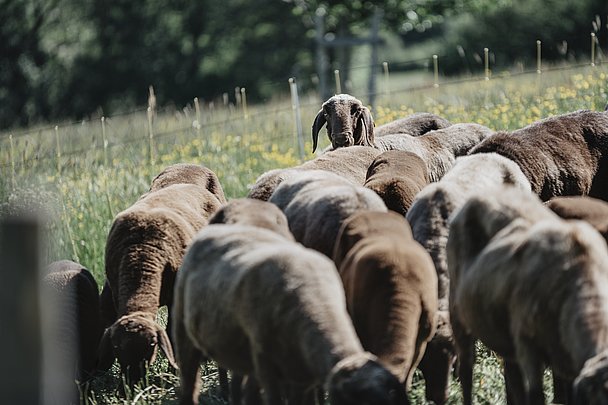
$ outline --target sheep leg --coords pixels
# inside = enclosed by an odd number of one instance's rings
[[[260,395],[260,389],[258,384],[254,377],[251,374],[244,377],[244,405],[262,405],[262,399]]]
[[[107,281],[106,281],[102,289],[100,296],[100,314],[104,329],[110,327],[118,318],[113,298],[112,292]]]
[[[255,378],[263,392],[264,405],[282,405],[283,403],[281,396],[281,390],[277,382],[278,379],[269,366],[265,359],[266,357],[263,351],[259,351],[253,354],[253,360],[255,372]]]
[[[508,360],[504,360],[504,374],[506,391],[507,403],[509,405],[525,404],[525,390],[523,382],[523,378],[519,366],[516,362]]]
[[[220,389],[220,395],[222,399],[227,400],[229,399],[229,383],[228,379],[227,370],[223,368],[219,367],[218,368],[218,374]]]
[[[438,405],[444,404],[447,400],[448,394],[449,376],[454,360],[454,356],[450,350],[446,350],[441,343],[433,339],[428,344],[425,352],[419,364],[419,368],[424,376],[426,386],[425,393],[426,399]]]
[[[473,367],[475,360],[475,339],[466,333],[464,328],[456,322],[452,321],[453,334],[454,338],[458,361],[458,374],[461,384],[463,393],[464,405],[472,405],[472,389]]]
[[[552,402],[556,404],[568,404],[572,402],[571,398],[572,396],[572,382],[564,378],[557,375],[556,376],[555,372],[552,373],[553,379],[554,396]]]
[[[543,372],[543,368],[542,363],[537,356],[537,350],[525,340],[522,336],[521,338],[516,339],[516,352],[517,360],[521,370],[527,394],[527,405],[544,405],[545,401],[543,387],[543,382],[542,378]]]

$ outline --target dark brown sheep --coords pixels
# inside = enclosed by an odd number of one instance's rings
[[[67,260],[55,261],[47,266],[47,273],[43,280],[43,285],[49,288],[48,293],[49,303],[52,307],[54,322],[49,322],[53,337],[50,349],[61,355],[65,354],[69,358],[60,360],[74,364],[63,364],[70,367],[70,371],[75,370],[75,374],[71,376],[74,380],[83,382],[93,376],[97,363],[97,352],[102,333],[99,302],[99,289],[97,283],[90,272],[80,264]]]
[[[364,186],[376,192],[383,200],[388,209],[405,216],[417,193],[421,191],[429,182],[427,167],[425,163],[419,156],[411,152],[394,150],[382,153],[371,164],[368,169]]]
[[[345,220],[339,232],[333,258],[337,266],[344,286],[347,308],[358,336],[364,349],[376,355],[381,363],[399,379],[409,391],[413,374],[425,350],[427,342],[435,335],[437,307],[437,277],[432,260],[424,248],[413,239],[409,225],[403,216],[392,212],[380,212],[360,211]]]
[[[318,142],[318,135],[323,126],[327,125],[327,134],[331,144],[331,149],[336,149],[342,147],[358,145],[369,146],[375,146],[375,135],[380,136],[391,134],[405,134],[413,136],[418,136],[430,131],[447,127],[450,122],[434,114],[428,113],[418,113],[387,123],[374,130],[374,123],[371,113],[368,108],[364,106],[360,100],[348,94],[340,94],[333,96],[323,103],[322,108],[315,117],[312,127],[313,152],[315,152]]]
[[[175,184],[195,184],[209,191],[217,197],[222,204],[226,202],[223,189],[217,176],[213,171],[206,167],[201,165],[184,163],[179,163],[167,167],[152,180],[150,191],[154,191],[167,186]]]
[[[581,110],[542,120],[512,132],[498,132],[485,140],[471,150],[470,154],[489,152],[496,152],[516,162],[530,181],[533,190],[544,202],[556,196],[577,195],[588,195],[608,201],[608,184],[606,180],[608,173],[608,113],[585,110]]]
[[[247,197],[267,201],[281,182],[301,171],[316,170],[323,170],[337,174],[347,180],[356,185],[361,185],[365,182],[367,169],[371,163],[381,152],[375,148],[363,146],[355,146],[347,148],[340,148],[334,151],[329,152],[295,167],[283,169],[277,169],[271,170],[259,176],[255,183],[250,189]]]
[[[537,196],[513,188],[502,192],[472,197],[453,218],[447,247],[450,278],[450,318],[459,360],[459,375],[466,405],[472,403],[472,371],[475,358],[475,340],[479,339],[489,348],[504,358],[508,402],[514,404],[544,404],[543,371],[545,366],[551,367],[553,373],[573,386],[575,404],[605,404],[608,400],[608,366],[606,362],[608,347],[608,254],[605,240],[585,221],[563,221],[543,205]]]
[[[172,349],[166,332],[155,320],[159,306],[171,306],[175,276],[189,242],[200,229],[207,224],[208,218],[226,201],[223,193],[215,195],[200,184],[205,184],[190,178],[186,183],[166,185],[145,194],[133,205],[115,217],[107,239],[105,260],[106,282],[102,296],[103,301],[112,300],[101,304],[106,308],[113,306],[117,319],[105,332],[100,343],[100,369],[108,369],[117,357],[123,372],[127,374],[129,383],[134,383],[141,378],[144,362],[152,363],[156,357],[157,345],[161,347],[171,364],[175,366]],[[184,181],[184,177],[175,175],[176,181]],[[206,170],[200,175],[207,176]]]
[[[564,219],[574,219],[583,220],[589,223],[608,241],[608,202],[590,197],[578,196],[572,196],[570,197],[557,197],[553,198],[546,203],[547,207]]]

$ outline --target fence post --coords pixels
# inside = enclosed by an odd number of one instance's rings
[[[148,135],[149,141],[148,148],[149,146],[149,161],[150,165],[154,165],[154,144],[153,121],[153,112],[151,107],[149,106],[147,109],[148,127],[149,131]]]
[[[15,189],[16,184],[15,177],[15,166],[14,149],[14,145],[13,138],[12,134],[9,134],[10,150],[11,173],[11,190],[14,191]]]
[[[296,81],[294,78],[290,78],[289,81],[291,95],[292,109],[294,114],[296,137],[297,137],[300,160],[303,161],[304,159],[304,151],[303,130],[301,120],[301,116],[299,99]]]
[[[61,176],[61,151],[60,146],[59,135],[58,126],[54,126],[56,141],[56,149],[57,167],[58,175]]]
[[[539,40],[536,41],[537,49],[537,73],[540,74],[541,74],[542,70],[541,69],[541,41]]]
[[[595,33],[591,33],[591,66],[595,66],[595,51],[596,37]]]
[[[336,90],[336,94],[340,94],[342,93],[341,88],[340,77],[340,73],[338,69],[337,69],[335,70],[334,71],[334,75]]]
[[[390,80],[389,73],[389,69],[388,62],[384,61],[382,64],[383,68],[384,78],[385,95],[386,97],[390,97],[390,87],[389,78]]]
[[[248,119],[248,112],[246,94],[246,87],[245,89],[244,87],[240,89],[243,114],[244,119]]]
[[[434,54],[433,57],[433,61],[434,81],[434,86],[435,88],[439,87],[438,74],[438,55]]]
[[[195,129],[197,130],[197,134],[200,135],[201,123],[201,114],[199,101],[198,97],[194,97],[193,101],[194,103],[196,116],[196,120]]]
[[[105,120],[105,116],[102,116],[101,119],[102,132],[103,150],[104,167],[108,168],[108,153],[107,155],[108,143],[106,133]]]
[[[0,390],[3,402],[9,404],[42,404],[42,350],[39,283],[40,231],[39,218],[35,215],[21,215],[0,218],[0,290],[0,347],[5,348],[0,365]]]
[[[488,48],[484,48],[484,66],[485,76],[485,80],[489,80],[490,73],[489,66],[489,50]]]

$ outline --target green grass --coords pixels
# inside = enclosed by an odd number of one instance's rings
[[[258,175],[269,169],[291,166],[312,158],[309,127],[320,106],[320,102],[307,95],[302,104],[302,123],[306,143],[302,157],[294,133],[293,112],[288,98],[261,106],[249,106],[247,119],[240,108],[203,108],[199,118],[191,107],[181,111],[159,110],[153,125],[151,141],[145,111],[108,118],[103,123],[97,120],[45,128],[33,128],[0,136],[0,214],[10,212],[20,206],[44,210],[48,219],[46,229],[48,242],[44,254],[45,262],[61,259],[72,259],[89,268],[101,285],[104,279],[104,253],[106,237],[114,215],[132,204],[149,186],[151,179],[166,166],[179,162],[202,163],[216,172],[228,198],[243,197]],[[608,101],[607,66],[546,71],[541,75],[494,74],[493,79],[448,83],[442,82],[438,88],[428,87],[413,91],[406,76],[392,75],[389,88],[383,88],[381,79],[374,115],[377,125],[416,111],[427,111],[439,114],[454,122],[477,122],[498,130],[513,130],[542,118],[583,108],[602,110]],[[90,403],[175,403],[178,380],[162,359],[151,367],[148,384],[121,398],[117,390],[121,383],[116,368],[87,386],[85,392]],[[478,405],[504,403],[504,389],[498,359],[481,348],[475,375],[475,394]],[[210,364],[204,371],[204,403],[219,404],[215,368]],[[412,392],[413,403],[421,403],[424,391],[422,379],[416,378]],[[460,403],[459,385],[453,381],[450,391],[450,404]],[[322,137],[321,150],[328,140]]]

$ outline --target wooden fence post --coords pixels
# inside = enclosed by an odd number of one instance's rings
[[[299,99],[296,81],[294,78],[290,78],[289,81],[291,96],[292,105],[292,109],[294,113],[296,136],[298,142],[298,146],[300,161],[304,161],[304,151],[303,130],[301,120],[301,116]]]

